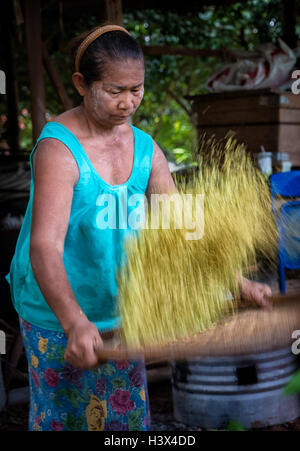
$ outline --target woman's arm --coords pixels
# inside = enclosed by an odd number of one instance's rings
[[[146,194],[149,201],[152,194],[174,193],[178,192],[175,184],[169,169],[168,163],[166,158],[163,152],[154,141],[154,150],[152,162],[152,166],[147,189]]]
[[[44,298],[57,317],[68,338],[68,343],[65,358],[76,367],[89,367],[97,364],[97,360],[92,347],[101,345],[101,339],[96,327],[90,322],[82,312],[68,280],[63,261],[64,242],[68,227],[73,195],[73,188],[78,179],[79,173],[77,165],[69,150],[61,142],[50,138],[41,141],[35,151],[33,163],[34,171],[34,186],[33,205],[30,246],[30,258],[33,272]]]

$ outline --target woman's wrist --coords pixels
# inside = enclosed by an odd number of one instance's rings
[[[238,280],[240,291],[241,299],[245,301],[263,308],[271,309],[272,305],[269,300],[270,296],[272,295],[272,291],[269,285],[263,283],[252,281],[241,276]]]
[[[78,311],[71,313],[73,314],[68,314],[68,316],[65,320],[61,320],[61,325],[67,337],[68,337],[71,331],[75,328],[80,326],[81,327],[85,324],[89,322],[89,321],[87,317],[81,309],[76,310]]]

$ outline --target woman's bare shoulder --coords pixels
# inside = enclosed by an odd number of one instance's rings
[[[78,179],[78,168],[75,160],[72,154],[63,142],[58,139],[53,138],[49,138],[45,138],[39,142],[36,150],[33,157],[33,162],[34,166],[37,159],[41,162],[50,163],[50,159],[57,165],[63,165],[64,169],[68,168],[75,173]],[[76,129],[78,120],[76,116],[76,108],[71,109],[51,118],[48,122],[57,122],[69,129],[73,134]]]
[[[65,178],[66,182],[72,183],[74,187],[79,179],[79,173],[78,166],[73,156],[66,146],[61,141],[51,138],[45,138],[39,142],[33,156],[33,173],[35,178],[37,174],[41,175],[42,173],[47,179],[52,173],[54,177],[60,177],[61,173]]]
[[[66,175],[68,174],[68,178],[72,180],[74,185],[76,184],[79,178],[79,172],[77,164],[71,152],[65,144],[58,139],[48,137],[41,140],[38,144],[33,156],[33,164],[34,176],[36,173],[36,166],[38,166],[39,173],[46,168],[50,169],[53,164],[57,169],[58,173],[61,169]],[[59,122],[71,131],[72,119],[71,110],[70,110],[51,119],[49,122]]]
[[[78,126],[78,113],[77,111],[78,107],[66,111],[56,116],[51,118],[50,122],[57,122],[61,124],[67,128],[73,133],[77,130]]]

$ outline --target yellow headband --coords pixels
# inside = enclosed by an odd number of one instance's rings
[[[88,35],[83,41],[78,48],[75,60],[75,71],[79,73],[79,68],[81,59],[88,46],[100,36],[105,33],[111,31],[122,31],[130,35],[130,33],[124,28],[120,26],[116,25],[105,25],[107,26],[100,27],[95,30]]]

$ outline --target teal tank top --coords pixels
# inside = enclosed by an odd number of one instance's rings
[[[79,305],[90,321],[94,323],[101,332],[118,328],[122,324],[118,307],[118,291],[116,275],[122,264],[126,264],[125,240],[131,236],[136,236],[138,230],[143,224],[145,212],[145,194],[151,170],[153,153],[153,140],[148,134],[131,125],[134,138],[134,155],[132,171],[128,180],[124,184],[111,185],[103,180],[98,174],[76,136],[59,122],[49,122],[44,127],[30,155],[31,178],[30,197],[17,242],[9,273],[6,278],[10,285],[12,301],[19,316],[35,325],[51,330],[62,331],[60,323],[43,296],[36,281],[32,270],[29,253],[34,181],[32,164],[34,151],[40,141],[45,138],[54,138],[65,144],[72,154],[79,168],[79,179],[74,189],[69,223],[64,246],[63,261],[70,284]]]

